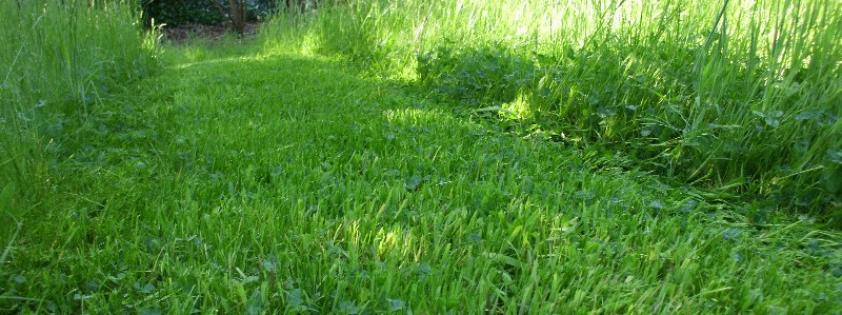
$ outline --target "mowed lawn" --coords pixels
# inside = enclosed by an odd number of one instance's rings
[[[89,119],[67,128],[78,132],[57,135],[48,150],[62,157],[45,172],[56,187],[48,204],[20,205],[9,214],[20,224],[8,223],[3,255],[0,309],[26,312],[178,314],[199,313],[242,314],[281,313],[549,314],[596,313],[684,314],[752,312],[838,314],[842,308],[842,289],[838,231],[817,230],[809,217],[777,213],[761,224],[748,224],[734,204],[718,200],[714,192],[690,189],[623,164],[624,152],[607,153],[580,149],[539,136],[525,137],[505,130],[505,126],[428,98],[421,88],[376,77],[339,60],[314,54],[266,52],[249,43],[190,43],[166,48],[163,70],[90,110]]]

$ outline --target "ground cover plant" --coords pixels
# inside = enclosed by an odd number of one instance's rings
[[[159,44],[143,28],[134,6],[116,3],[103,6],[57,0],[37,2],[0,2],[2,22],[32,33],[2,32],[0,75],[4,73],[0,177],[0,313],[343,313],[788,313],[835,314],[842,308],[842,255],[833,180],[839,128],[838,41],[833,25],[841,14],[826,2],[760,2],[756,5],[677,1],[652,6],[635,2],[569,4],[563,11],[554,2],[348,1],[321,4],[315,11],[281,13],[262,27],[258,38]],[[767,46],[766,22],[802,41],[772,40],[783,48]],[[756,61],[734,46],[751,43],[751,32],[756,32]],[[742,146],[748,156],[728,156],[727,146]],[[809,140],[802,153],[791,147],[799,136]],[[791,54],[801,54],[804,69],[795,71]],[[794,92],[785,96],[775,89],[785,85]],[[775,59],[767,49],[783,49]]]

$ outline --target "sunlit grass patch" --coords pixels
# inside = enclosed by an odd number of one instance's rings
[[[819,215],[836,225],[839,221],[839,164],[834,157],[840,149],[838,91],[842,42],[838,41],[842,8],[834,1],[701,1],[689,0],[658,2],[636,1],[467,1],[353,1],[338,5],[329,4],[304,14],[282,14],[268,26],[262,40],[270,43],[277,38],[305,38],[322,53],[340,55],[362,64],[376,75],[422,86],[458,105],[486,109],[522,104],[530,107],[528,124],[583,140],[577,143],[631,152],[643,167],[704,187],[729,187],[731,193],[771,198],[788,208]],[[516,95],[529,95],[528,103],[515,103]]]
[[[645,313],[832,313],[841,308],[842,236],[820,216],[781,210],[782,199],[756,198],[779,186],[754,183],[750,166],[764,167],[789,151],[784,131],[799,131],[817,142],[794,149],[819,153],[837,140],[817,131],[839,126],[823,105],[806,103],[819,75],[779,83],[781,99],[738,94],[750,72],[730,71],[741,62],[725,58],[692,71],[683,68],[706,56],[677,39],[687,32],[649,33],[672,16],[684,14],[682,3],[700,11],[681,18],[685,26],[706,25],[721,7],[700,2],[604,2],[468,1],[456,2],[353,2],[293,16],[280,16],[257,41],[192,42],[164,46],[158,73],[127,83],[66,123],[48,119],[34,134],[50,140],[0,158],[6,174],[25,174],[0,183],[0,233],[0,313],[345,313]],[[811,188],[786,182],[828,169],[817,165],[769,175],[808,206],[821,195],[800,195]],[[708,149],[733,150],[729,145],[752,146],[745,160],[723,161]],[[720,162],[744,167],[734,181],[702,166]],[[725,185],[690,185],[684,171],[694,180],[721,175]],[[724,74],[722,81],[695,82],[700,71]],[[710,33],[698,28],[690,44],[704,44]],[[758,195],[740,195],[747,187],[764,187]],[[467,20],[483,33],[471,34],[463,25]],[[730,33],[713,34],[712,46]],[[806,129],[792,129],[792,117]],[[778,108],[790,103],[805,107]]]

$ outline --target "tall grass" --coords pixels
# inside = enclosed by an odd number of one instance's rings
[[[156,62],[156,36],[142,29],[136,4],[129,1],[44,0],[0,0],[0,107],[0,190],[25,198],[9,198],[0,205],[4,210],[25,208],[33,205],[13,204],[38,202],[49,187],[49,151],[61,145],[52,140],[57,134],[71,132],[66,126],[80,125],[88,109],[114,90],[119,89],[127,82],[138,78],[153,70]]]
[[[492,1],[470,0],[448,1],[359,1],[344,1],[302,14],[282,14],[263,29],[266,42],[295,33],[319,51],[344,55],[369,63],[379,74],[409,80],[426,86],[450,101],[482,107],[495,106],[518,114],[508,116],[539,124],[542,130],[551,130],[569,142],[621,149],[640,161],[640,165],[690,183],[761,196],[773,203],[786,204],[839,219],[842,178],[842,104],[842,4],[837,1],[803,0],[734,1],[673,0],[669,1]]]

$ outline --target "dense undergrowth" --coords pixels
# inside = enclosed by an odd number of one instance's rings
[[[779,205],[839,221],[842,190],[842,94],[842,4],[834,1],[599,1],[352,1],[301,15],[282,15],[264,28],[264,38],[271,43],[288,32],[298,34],[305,48],[340,54],[367,63],[377,74],[421,84],[453,102],[486,110],[500,107],[501,117],[523,121],[528,130],[549,133],[566,142],[623,151],[638,161],[638,165],[701,187],[712,187],[735,194],[752,195],[769,201],[771,208]]]

